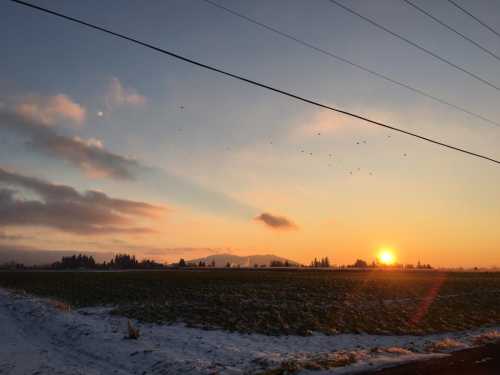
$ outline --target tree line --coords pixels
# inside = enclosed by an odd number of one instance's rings
[[[357,259],[352,265],[348,265],[347,268],[386,268],[409,269],[434,269],[430,264],[423,264],[419,261],[417,265],[409,264],[396,264],[389,266],[378,263],[373,260],[370,264],[362,259]]]
[[[189,262],[182,258],[178,262],[167,265],[148,259],[144,259],[140,261],[133,255],[125,254],[116,254],[110,261],[99,263],[90,255],[80,254],[62,257],[61,260],[45,266],[38,266],[28,267],[22,264],[14,262],[5,263],[0,265],[0,269],[11,269],[15,270],[28,269],[37,269],[74,270],[81,269],[104,270],[131,269],[152,269],[175,268],[215,268],[217,263],[213,260],[209,263],[203,261],[193,262]],[[310,268],[335,268],[339,269],[352,268],[362,269],[379,268],[414,269],[432,269],[431,264],[424,264],[419,262],[415,265],[411,264],[387,266],[381,265],[375,261],[369,263],[362,259],[357,259],[352,265],[333,266],[327,256],[322,258],[314,258],[309,265]],[[267,265],[254,264],[254,268],[260,268],[307,267],[302,265],[298,265],[287,260],[273,260]],[[232,264],[228,261],[224,267],[227,268],[239,268],[242,266]]]
[[[108,262],[97,263],[92,256],[88,256],[83,254],[79,254],[65,257],[62,257],[61,261],[56,262],[51,265],[51,268],[56,269],[100,269],[104,270],[111,269],[159,269],[164,267],[164,265],[149,259],[137,260],[134,255],[124,254],[117,254]]]
[[[63,256],[60,261],[58,261],[45,265],[25,266],[24,264],[15,262],[7,262],[0,265],[0,269],[22,270],[23,269],[43,269],[66,270],[88,269],[95,270],[133,269],[158,269],[165,268],[165,265],[149,259],[144,259],[140,261],[133,255],[125,254],[117,254],[109,261],[104,261],[101,263],[95,261],[94,257],[83,254],[75,254],[71,256]]]

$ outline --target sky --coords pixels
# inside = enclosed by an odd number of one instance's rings
[[[5,0],[0,5],[0,50],[0,248],[124,252],[168,262],[224,252],[242,255],[271,253],[308,264],[315,257],[328,256],[334,264],[349,264],[359,257],[371,261],[381,247],[393,248],[399,263],[426,262],[440,267],[500,266],[500,233],[499,166],[270,92]],[[147,3],[121,0],[79,2],[31,0],[36,4],[109,28],[182,55],[327,104],[498,159],[500,155],[500,126],[493,125],[321,54],[246,21],[201,0],[155,0]],[[216,0],[216,2],[314,45],[500,123],[500,92],[416,49],[325,0],[308,1],[300,0]],[[338,1],[499,86],[500,62],[423,15],[400,0]],[[445,1],[415,0],[416,4],[495,53],[500,55],[500,38]],[[460,2],[485,22],[500,29],[500,6],[494,0]]]

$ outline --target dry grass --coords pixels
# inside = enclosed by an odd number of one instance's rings
[[[279,366],[263,371],[258,375],[280,375],[293,374],[301,371],[302,370],[326,370],[334,368],[347,366],[365,358],[367,356],[360,352],[338,351],[340,352],[324,353],[318,354],[308,358],[285,360]]]
[[[48,302],[48,304],[52,306],[58,310],[64,312],[70,312],[71,310],[71,305],[68,305],[70,304],[58,300],[50,299],[46,302]]]
[[[388,356],[393,357],[397,357],[409,355],[413,355],[414,353],[406,349],[399,347],[382,347],[368,350],[339,351],[327,353],[307,354],[303,357],[286,360],[280,363],[279,365],[266,363],[260,363],[264,367],[270,367],[258,374],[261,375],[280,375],[300,373],[302,370],[319,371],[329,370],[341,367],[345,367],[356,363],[383,358]]]
[[[484,345],[486,344],[495,342],[500,341],[500,331],[496,330],[492,330],[484,333],[475,337],[473,341],[474,345]]]
[[[131,339],[137,339],[140,337],[140,333],[139,329],[133,326],[130,320],[129,319],[127,323],[128,333],[128,338]]]
[[[446,338],[432,343],[425,349],[429,352],[445,352],[460,349],[466,348],[466,344],[457,340],[449,338]]]
[[[388,348],[383,348],[382,351],[386,353],[400,355],[408,355],[413,354],[411,351],[400,347],[386,347]]]

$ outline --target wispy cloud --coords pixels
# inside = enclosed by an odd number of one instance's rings
[[[15,112],[4,111],[0,110],[0,127],[17,133],[24,136],[28,137],[28,143],[32,149],[71,163],[84,171],[93,177],[110,177],[122,179],[132,179],[135,171],[141,168],[138,162],[136,161],[108,151],[103,147],[102,141],[94,138],[88,139],[84,139],[77,137],[68,137],[63,135],[59,135],[53,128],[45,126],[41,123],[33,119],[27,119]]]
[[[341,114],[326,110],[322,110],[307,114],[307,118],[300,120],[297,125],[291,128],[290,138],[295,139],[302,139],[305,137],[328,136],[344,134],[351,134],[361,132],[365,133],[376,128],[372,126],[368,126],[365,122]],[[391,114],[372,110],[368,116],[378,120],[383,121],[390,118]],[[364,113],[361,109],[359,112]]]
[[[16,241],[30,239],[33,237],[29,236],[16,234],[9,234],[2,231],[0,231],[0,241]]]
[[[281,216],[274,215],[269,213],[262,213],[254,219],[263,223],[267,226],[273,229],[297,229],[297,226],[289,219],[285,217]]]
[[[0,129],[24,138],[30,150],[65,162],[83,171],[89,176],[95,178],[111,178],[121,180],[134,180],[140,182],[147,187],[147,191],[158,196],[166,196],[169,201],[173,201],[205,211],[227,214],[247,219],[255,215],[258,210],[235,199],[222,192],[212,190],[198,184],[184,177],[169,173],[159,168],[148,166],[141,162],[110,151],[105,148],[103,141],[97,138],[85,138],[60,134],[57,129],[34,119],[23,116],[10,106],[6,105],[0,109]]]
[[[108,112],[113,110],[115,108],[125,106],[131,106],[136,107],[145,105],[147,101],[146,97],[140,94],[133,88],[128,87],[124,87],[119,79],[113,76],[110,83],[105,96],[105,106]]]
[[[30,96],[23,99],[23,101],[16,106],[16,113],[25,118],[49,126],[54,125],[60,121],[64,121],[79,125],[84,122],[86,115],[86,109],[81,105],[75,102],[65,94],[59,94],[58,95],[46,97],[40,96]]]
[[[12,172],[0,168],[0,226],[39,226],[53,228],[66,232],[76,234],[147,233],[153,231],[148,228],[136,226],[134,218],[145,219],[150,219],[158,217],[166,212],[166,208],[136,201],[112,198],[101,192],[91,190],[81,193],[69,186],[53,184],[46,181]],[[28,192],[32,199],[23,198],[23,192]]]

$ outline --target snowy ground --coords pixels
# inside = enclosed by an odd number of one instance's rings
[[[352,364],[326,371],[329,373],[349,373],[447,354],[434,352],[471,346],[481,337],[500,335],[498,329],[492,328],[460,333],[418,337],[412,336],[341,335],[329,336],[318,334],[307,337],[291,336],[272,337],[254,334],[249,335],[187,328],[181,325],[164,326],[133,323],[140,328],[141,336],[138,340],[125,339],[127,332],[127,319],[110,315],[107,308],[97,308],[63,311],[48,300],[14,293],[0,289],[0,374],[142,374],[258,374],[280,366],[284,363],[299,363],[303,364],[330,363],[347,358]],[[318,375],[326,372],[314,371]],[[310,370],[301,370],[305,374]]]

